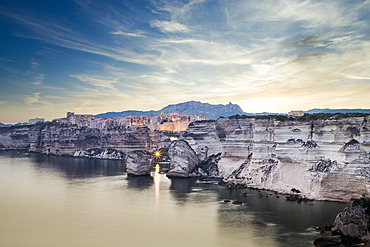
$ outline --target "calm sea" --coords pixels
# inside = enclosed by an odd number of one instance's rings
[[[311,202],[301,203],[286,201],[284,196],[277,197],[269,192],[263,192],[265,197],[257,197],[258,192],[245,189],[241,190],[229,190],[212,182],[199,182],[194,179],[168,179],[163,172],[153,170],[152,177],[128,177],[125,172],[125,164],[121,161],[115,161],[72,158],[22,153],[14,151],[0,151],[0,247],[27,246],[126,246],[130,247],[161,246],[214,246],[285,246],[313,246],[312,241],[321,236],[309,227],[314,226],[322,226],[332,223],[337,213],[348,204],[335,202]],[[240,200],[245,204],[241,206],[224,203],[223,199]],[[249,193],[247,197],[240,196],[245,192]]]

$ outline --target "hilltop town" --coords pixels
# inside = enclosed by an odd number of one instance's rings
[[[162,110],[159,116],[152,116],[148,115],[134,116],[132,115],[120,117],[96,117],[91,114],[76,114],[73,112],[67,112],[66,117],[53,119],[52,122],[64,125],[76,125],[79,127],[85,127],[95,129],[105,129],[118,127],[135,126],[148,126],[152,131],[156,130],[172,132],[181,132],[186,130],[190,123],[197,121],[207,120],[204,114],[194,115],[180,114],[176,112],[165,114]],[[287,114],[288,117],[294,118],[299,117],[304,115],[304,111],[292,111]],[[45,122],[44,118],[29,119],[28,125],[31,125]]]
[[[76,125],[79,127],[84,127],[96,129],[105,129],[118,127],[135,126],[145,126],[149,127],[152,131],[156,130],[172,132],[178,132],[185,131],[189,124],[196,121],[208,120],[203,114],[195,115],[191,115],[181,114],[174,112],[168,114],[164,114],[162,110],[160,116],[153,116],[147,115],[135,116],[115,117],[111,118],[103,117],[97,118],[90,114],[76,114],[72,112],[67,112],[66,117],[62,118],[53,119],[52,122],[57,123],[64,125]],[[29,122],[30,125],[38,123],[44,123],[44,118],[37,118],[35,119],[30,119]]]

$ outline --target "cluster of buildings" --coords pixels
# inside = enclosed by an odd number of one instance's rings
[[[119,127],[134,126],[148,126],[152,130],[159,130],[163,131],[176,132],[185,131],[189,124],[196,121],[206,120],[205,114],[195,115],[181,115],[176,112],[165,114],[162,111],[160,116],[151,116],[147,115],[137,116],[131,116],[133,115],[122,117],[104,118],[96,118],[92,115],[88,114],[75,114],[72,112],[68,112],[65,118],[54,119],[53,122],[57,122],[61,124],[65,124],[78,125],[79,127],[83,127],[103,129]]]
[[[54,119],[53,121],[61,124],[72,125],[77,125],[81,127],[104,129],[119,127],[134,126],[148,126],[152,131],[156,130],[172,132],[178,132],[185,131],[190,123],[207,119],[204,114],[196,115],[188,115],[180,114],[176,112],[165,114],[162,111],[160,116],[152,116],[148,115],[134,116],[117,117],[109,118],[104,117],[102,118],[95,118],[94,115],[88,114],[75,114],[72,112],[67,112],[67,116],[64,118]],[[298,110],[300,111],[290,111],[286,116],[294,118],[300,117],[304,115],[304,111]],[[29,119],[29,124],[31,125],[39,123],[44,123],[44,119],[42,118]]]

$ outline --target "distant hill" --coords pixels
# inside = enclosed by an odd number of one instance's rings
[[[129,115],[138,116],[142,115],[159,116],[162,110],[166,114],[174,112],[178,112],[179,114],[194,115],[198,115],[203,113],[207,119],[217,119],[222,116],[226,117],[238,114],[241,115],[252,115],[246,113],[241,109],[239,105],[235,104],[229,103],[225,105],[220,104],[214,105],[207,103],[202,103],[198,101],[190,101],[182,103],[169,105],[157,111],[153,110],[149,111],[136,111],[134,110],[118,112],[109,112],[96,115],[94,117],[108,117],[106,118],[129,116]]]
[[[332,114],[339,113],[365,113],[370,114],[370,109],[331,109],[327,108],[321,109],[315,108],[304,112],[309,114],[324,113],[328,113]]]
[[[12,125],[10,124],[5,124],[0,122],[0,127],[8,127]]]

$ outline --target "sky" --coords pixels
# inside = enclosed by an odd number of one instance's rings
[[[192,0],[188,1],[158,0],[48,0],[0,0],[0,122],[7,123],[24,122],[31,118],[39,117],[48,120],[63,117],[70,111],[80,114],[96,114],[111,111],[138,110],[158,110],[168,105],[194,100],[214,104],[236,103],[246,112],[284,112],[317,108],[370,108],[370,1],[354,0],[311,1],[291,0],[218,0]]]

